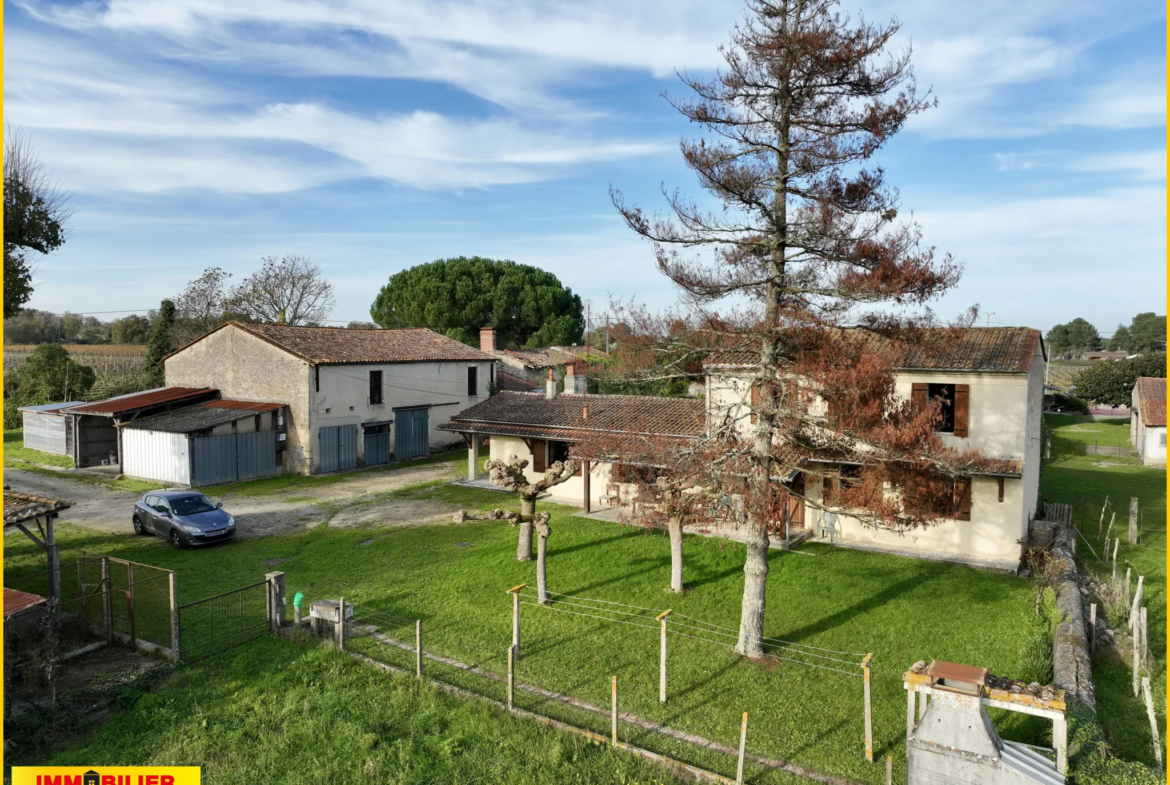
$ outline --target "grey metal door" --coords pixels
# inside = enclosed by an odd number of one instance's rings
[[[425,408],[398,410],[395,415],[395,460],[404,460],[429,455],[429,409]]]
[[[222,436],[197,437],[191,438],[192,466],[192,485],[196,487],[220,483],[233,482],[238,479],[237,460],[237,434],[227,434]]]
[[[366,465],[376,465],[388,463],[390,459],[390,433],[385,429],[373,431],[367,430],[364,437],[364,452]]]
[[[239,480],[246,480],[277,475],[276,454],[276,431],[261,431],[257,432],[237,434],[237,474]]]
[[[319,428],[319,441],[321,453],[321,472],[330,472],[351,469],[357,467],[357,425],[343,425]]]

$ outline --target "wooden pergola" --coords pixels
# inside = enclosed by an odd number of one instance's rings
[[[59,548],[55,541],[55,521],[60,511],[71,507],[69,503],[40,496],[18,492],[5,488],[3,494],[4,530],[6,534],[12,529],[18,529],[33,541],[47,556],[49,575],[50,597],[60,600],[60,563]],[[30,529],[35,526],[39,537]]]

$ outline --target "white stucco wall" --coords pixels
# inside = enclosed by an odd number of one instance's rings
[[[1144,465],[1167,465],[1167,450],[1166,445],[1167,427],[1152,427],[1141,425],[1142,434],[1140,438],[1142,443],[1141,456]]]
[[[429,406],[429,445],[434,449],[462,443],[460,435],[435,428],[464,409],[486,399],[491,378],[491,361],[321,365],[319,371],[319,391],[315,370],[309,371],[310,427],[314,434],[322,427],[395,420],[395,408]],[[371,405],[369,395],[369,376],[371,371],[382,371],[383,403]],[[477,396],[468,396],[468,367],[477,367]],[[364,462],[364,440],[360,426],[358,436],[359,462]],[[391,444],[393,450],[395,425],[391,425]]]
[[[507,461],[512,455],[530,461],[525,473],[529,481],[536,481],[542,477],[544,473],[532,471],[532,455],[524,440],[514,437],[492,436],[490,440],[490,458]],[[565,482],[550,489],[549,501],[582,506],[584,501],[584,476],[574,476]],[[590,479],[590,493],[593,505],[597,507],[599,496],[605,493],[610,473],[610,464],[591,464]]]

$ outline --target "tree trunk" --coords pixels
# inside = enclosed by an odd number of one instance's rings
[[[520,561],[531,561],[533,557],[533,527],[532,518],[535,513],[535,498],[529,498],[521,497],[521,520],[519,524],[519,533],[516,559]]]
[[[668,527],[671,549],[671,578],[670,591],[678,593],[684,590],[683,570],[683,525],[681,519],[676,517],[668,520]]]
[[[546,566],[546,553],[547,535],[542,528],[538,538],[536,563],[538,602],[543,605],[548,605]]]
[[[748,658],[760,658],[764,653],[762,638],[764,625],[766,578],[768,571],[767,559],[769,544],[766,521],[750,520],[748,529],[747,550],[744,570],[745,580],[741,612],[741,620],[739,636],[735,651]]]

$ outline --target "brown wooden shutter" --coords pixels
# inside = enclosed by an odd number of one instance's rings
[[[919,411],[924,410],[927,406],[927,384],[923,383],[912,383],[911,401],[915,409]]]
[[[971,521],[972,495],[972,478],[962,478],[955,481],[955,492],[957,504],[957,510],[956,519],[967,521]]]
[[[754,425],[757,421],[757,411],[760,405],[761,399],[759,384],[758,382],[752,384],[750,394],[750,403],[751,407],[750,422]]]
[[[957,437],[968,437],[969,421],[969,385],[955,385],[954,420],[954,435]]]
[[[531,445],[533,460],[532,466],[534,472],[542,473],[546,471],[547,442],[545,440],[533,439]]]

